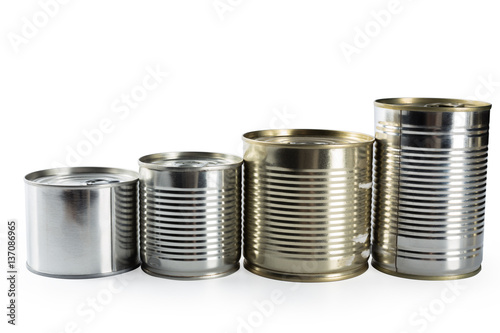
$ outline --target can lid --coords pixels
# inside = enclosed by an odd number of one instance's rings
[[[25,181],[32,185],[50,186],[59,187],[75,187],[79,188],[98,187],[108,187],[118,185],[122,185],[128,182],[132,183],[138,181],[138,173],[131,171],[122,169],[95,167],[75,167],[71,168],[59,168],[42,170],[31,173],[25,176]]]
[[[350,147],[360,145],[371,144],[375,138],[369,135],[353,132],[349,132],[328,130],[306,129],[284,129],[282,130],[265,130],[249,132],[243,135],[243,140],[249,143],[256,144],[260,144],[283,147],[288,146],[291,148],[333,148]]]
[[[170,152],[166,153],[157,153],[144,156],[139,159],[139,165],[148,169],[163,170],[182,171],[186,170],[190,171],[201,170],[210,170],[231,168],[240,166],[243,161],[240,157],[232,155],[208,152]]]
[[[491,104],[486,102],[458,99],[436,98],[388,98],[384,99],[379,99],[374,102],[375,106],[388,109],[415,111],[438,112],[463,112],[486,111],[491,109]]]

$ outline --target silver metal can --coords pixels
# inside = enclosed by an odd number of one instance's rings
[[[362,274],[368,267],[372,178],[372,157],[373,137],[357,133],[325,130],[289,129],[285,130],[265,130],[246,133],[243,138],[245,144],[244,163],[244,248],[245,266],[249,271],[265,277],[290,281],[319,282],[345,279]]]
[[[386,273],[406,278],[437,280],[463,278],[475,275],[480,271],[483,251],[483,242],[489,121],[490,103],[453,99],[421,98],[392,98],[375,101],[376,142],[375,147],[375,190],[372,250],[372,266]]]
[[[139,159],[140,171],[141,242],[142,269],[147,273],[155,276],[178,279],[202,279],[219,277],[231,274],[239,269],[239,260],[241,256],[241,172],[242,158],[234,156],[216,153],[200,152],[175,152],[148,155]]]
[[[34,172],[25,176],[27,236],[27,266],[30,271],[45,276],[63,278],[90,278],[116,274],[139,267],[137,192],[138,174],[128,170],[94,167],[76,167],[51,169]]]

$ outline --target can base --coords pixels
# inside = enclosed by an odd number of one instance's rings
[[[146,266],[142,263],[141,269],[147,274],[156,277],[177,280],[202,280],[218,278],[227,276],[239,270],[241,264],[237,263],[230,269],[224,272],[211,274],[200,276],[178,276],[158,273],[151,270]]]
[[[374,268],[383,273],[397,277],[418,280],[440,281],[447,280],[452,280],[463,279],[471,277],[477,275],[481,270],[481,266],[477,269],[469,273],[452,275],[438,276],[434,276],[416,275],[396,272],[380,266],[380,265],[372,260],[371,264]]]
[[[113,272],[101,273],[94,274],[74,275],[55,274],[45,273],[37,271],[31,267],[26,263],[26,266],[29,271],[35,274],[46,277],[64,279],[87,279],[105,277],[113,276],[134,270],[140,266],[140,263],[135,264],[135,265],[125,269]]]
[[[244,263],[244,267],[249,271],[257,275],[272,279],[285,281],[296,282],[327,282],[343,280],[355,277],[365,272],[369,268],[368,263],[355,268],[351,270],[335,273],[327,273],[323,274],[319,273],[313,274],[297,274],[285,273],[266,269],[252,264],[245,260]]]

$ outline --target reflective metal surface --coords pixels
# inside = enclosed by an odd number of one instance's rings
[[[479,272],[482,259],[488,141],[489,110],[492,106],[487,103],[461,100],[418,98],[382,99],[375,102],[375,124],[376,128],[374,213],[372,249],[373,266],[386,273],[404,277],[420,279],[452,279],[469,277]]]
[[[266,130],[247,133],[242,137],[245,143],[244,166],[244,247],[245,267],[252,272],[266,277],[291,281],[329,281],[349,278],[363,273],[368,268],[369,246],[373,137],[362,134],[336,131],[295,129],[291,130]]]
[[[108,168],[79,167],[44,170],[28,174],[25,178],[27,234],[27,266],[32,272],[46,276],[64,278],[89,278],[115,274],[136,268],[139,264],[138,242],[137,197],[138,174],[132,171]]]
[[[162,277],[182,279],[200,279],[224,276],[235,272],[239,267],[239,260],[241,256],[241,172],[242,158],[234,156],[214,153],[197,152],[155,154],[142,157],[139,161],[140,166],[141,246],[142,269],[149,274]]]

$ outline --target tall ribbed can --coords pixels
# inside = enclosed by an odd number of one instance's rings
[[[375,100],[375,124],[376,128],[374,212],[372,250],[372,266],[386,273],[402,277],[435,280],[463,278],[475,275],[480,271],[483,251],[483,246],[489,119],[491,104],[466,100],[427,98],[394,98]]]
[[[234,156],[216,153],[198,152],[181,152],[179,153],[163,153],[148,155],[139,159],[140,170],[141,250],[142,268],[146,273],[157,276],[178,279],[202,279],[225,276],[238,270],[241,253],[241,172],[242,158]]]
[[[292,281],[314,282],[340,280],[356,276],[364,272],[368,266],[372,179],[372,155],[373,137],[356,133],[325,130],[293,129],[289,130],[265,130],[246,133],[243,138],[245,144],[244,163],[244,247],[245,267],[253,273],[270,278]]]

